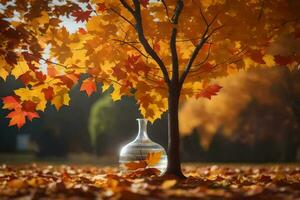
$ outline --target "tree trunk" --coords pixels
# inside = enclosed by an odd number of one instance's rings
[[[179,129],[178,114],[179,100],[180,92],[175,90],[175,92],[169,92],[168,103],[168,110],[169,108],[168,117],[168,164],[167,169],[164,175],[167,176],[175,176],[179,178],[185,178],[185,177],[182,172],[181,168],[180,153],[180,142]]]

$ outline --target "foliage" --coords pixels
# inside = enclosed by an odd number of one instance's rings
[[[31,1],[17,0],[13,2],[2,0],[0,18],[0,38],[2,42],[0,46],[0,77],[4,79],[10,74],[24,83],[24,88],[16,89],[12,96],[4,98],[4,108],[12,110],[7,117],[11,119],[10,125],[16,125],[20,128],[25,122],[26,118],[30,120],[39,116],[37,111],[44,111],[48,102],[58,109],[70,103],[69,91],[78,81],[80,74],[90,74],[80,87],[89,95],[96,91],[96,83],[102,82],[102,91],[106,91],[111,84],[114,90],[111,94],[113,100],[119,100],[123,96],[134,95],[142,114],[152,121],[160,117],[168,108],[167,100],[169,92],[176,84],[181,91],[181,101],[192,97],[197,98],[203,97],[210,98],[218,92],[221,87],[212,83],[215,78],[225,76],[238,70],[256,66],[270,67],[277,65],[286,65],[292,70],[299,64],[299,35],[300,31],[299,18],[300,1],[296,0],[289,1],[283,0],[266,1],[256,0],[249,1],[227,0],[177,0],[152,1],[146,0],[127,0],[113,1],[109,0],[49,1]],[[68,32],[66,27],[62,27],[63,18],[69,18],[78,23],[85,25],[74,32]],[[283,42],[289,44],[287,49],[274,48]]]
[[[137,170],[129,174],[125,174],[121,175],[115,168],[108,167],[104,168],[96,167],[60,166],[43,165],[9,166],[4,165],[0,167],[0,194],[3,199],[24,199],[28,198],[39,199],[43,198],[56,199],[133,199],[205,199],[214,199],[218,200],[225,199],[229,200],[238,199],[254,199],[258,200],[269,199],[284,199],[288,200],[297,199],[299,195],[300,174],[299,167],[291,166],[210,166],[211,167],[203,166],[199,167],[189,166],[185,167],[185,171],[188,178],[185,180],[180,180],[169,177],[157,177],[157,172],[152,167],[144,170]]]
[[[257,68],[246,71],[241,71],[232,75],[218,80],[217,83],[223,85],[224,89],[213,101],[189,100],[182,107],[179,113],[180,119],[180,127],[182,135],[187,135],[192,133],[193,129],[197,129],[201,135],[201,145],[207,149],[213,137],[220,129],[228,137],[232,139],[238,138],[247,143],[253,143],[255,139],[272,137],[281,140],[284,134],[289,134],[294,132],[296,136],[299,131],[300,111],[299,103],[300,101],[300,85],[299,87],[300,71],[289,72],[286,68],[278,67],[273,69],[265,68]],[[299,141],[299,139],[293,138],[293,141]]]

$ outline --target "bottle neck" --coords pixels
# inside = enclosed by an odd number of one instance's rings
[[[148,138],[147,129],[147,120],[145,119],[137,119],[139,128],[138,134],[136,140],[145,139],[150,139]]]

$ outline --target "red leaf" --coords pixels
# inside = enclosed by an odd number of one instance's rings
[[[28,112],[34,112],[36,108],[36,106],[37,104],[31,101],[24,101],[22,104],[22,110]]]
[[[99,3],[97,4],[98,6],[98,11],[103,12],[107,9],[106,8],[105,3]]]
[[[203,89],[198,96],[201,97],[202,97],[206,98],[211,99],[212,96],[217,95],[217,94],[220,90],[222,87],[216,84],[212,84],[214,85],[210,85]]]
[[[208,62],[204,63],[201,67],[201,68],[203,71],[204,72],[211,72],[214,68],[214,66]]]
[[[88,79],[84,80],[81,86],[80,91],[85,91],[89,97],[92,93],[93,93],[97,91],[97,87],[95,81],[91,79]]]
[[[148,6],[149,2],[149,0],[140,0],[140,4],[144,7],[146,8]]]
[[[30,71],[27,71],[27,72],[23,74],[20,76],[19,77],[20,80],[26,85],[28,85],[29,82],[33,82],[34,80],[34,78],[30,75]]]
[[[72,16],[76,17],[75,18],[75,21],[78,22],[80,21],[83,22],[87,21],[90,17],[90,15],[92,11],[91,10],[85,11],[81,10],[77,10],[72,12]]]
[[[49,86],[50,87],[42,89],[42,91],[44,94],[46,100],[48,101],[52,99],[53,99],[54,95],[54,93],[53,88]]]
[[[250,54],[250,58],[257,63],[261,64],[265,64],[265,61],[263,59],[263,55],[260,51],[256,50],[253,50],[249,52]]]
[[[83,28],[79,28],[78,31],[80,34],[86,34],[88,32]]]
[[[41,82],[45,81],[47,77],[46,75],[41,72],[37,71],[35,71],[36,78]]]
[[[67,75],[57,76],[56,78],[60,79],[62,82],[61,84],[56,84],[59,85],[65,85],[69,88],[71,89],[73,85],[77,82],[77,79],[73,79],[74,77],[73,75],[72,77],[70,73],[67,77]]]
[[[112,75],[118,79],[116,80],[126,79],[127,75],[127,73],[121,69],[122,68],[118,65],[113,68],[113,72]]]
[[[284,66],[292,62],[293,61],[291,57],[278,55],[275,55],[274,58],[276,59],[274,59],[276,63],[282,66]]]
[[[129,56],[127,61],[129,65],[133,65],[136,64],[140,57],[140,55],[131,55],[133,56]]]
[[[4,106],[2,107],[5,109],[10,109],[8,110],[16,109],[20,109],[22,107],[17,98],[12,96],[6,96],[8,97],[4,97],[2,98]]]
[[[36,112],[27,112],[26,114],[29,120],[31,121],[35,118],[40,118],[39,114]]]

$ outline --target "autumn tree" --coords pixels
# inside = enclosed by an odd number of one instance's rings
[[[168,110],[169,124],[168,167],[165,175],[183,176],[180,168],[178,113],[179,102],[189,98],[211,97],[220,91],[221,86],[211,83],[216,77],[225,76],[240,69],[247,69],[253,66],[262,66],[287,65],[291,70],[299,64],[299,54],[296,47],[284,53],[275,48],[269,48],[283,41],[298,41],[300,32],[299,17],[300,2],[296,0],[276,0],[272,1],[256,0],[249,1],[227,0],[162,0],[158,1],[144,0],[97,0],[59,1],[35,0],[29,1],[19,0],[13,1],[1,0],[0,37],[1,41],[0,52],[0,75],[4,80],[10,74],[24,83],[24,87],[15,90],[13,96],[3,97],[4,109],[12,110],[6,118],[10,118],[10,126],[17,125],[20,129],[27,119],[31,120],[40,116],[36,111],[44,111],[48,101],[58,109],[64,105],[68,105],[70,99],[68,93],[77,82],[81,73],[90,75],[82,82],[81,89],[89,95],[97,91],[96,83],[102,83],[102,91],[106,91],[110,86],[114,89],[111,95],[114,101],[126,95],[134,95],[142,114],[152,122]],[[81,27],[70,33],[64,25],[66,20],[81,23]]]

